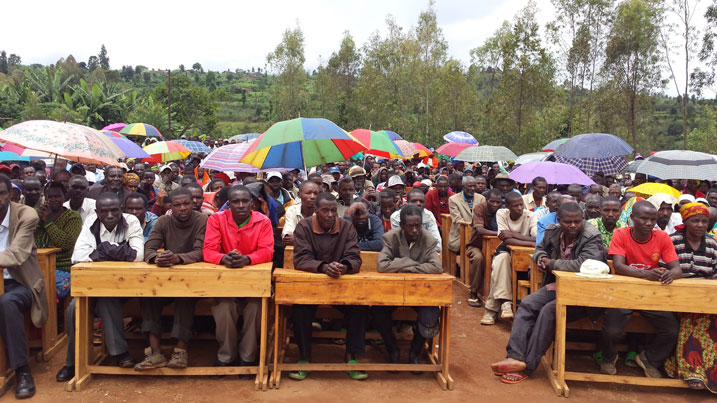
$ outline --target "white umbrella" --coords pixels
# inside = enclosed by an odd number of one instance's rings
[[[481,146],[472,146],[460,152],[454,159],[458,161],[473,162],[484,162],[507,161],[513,161],[517,159],[517,155],[507,148],[502,146],[492,146],[485,145]]]
[[[636,173],[641,173],[659,178],[664,180],[673,179],[715,180],[717,180],[717,163],[712,155],[694,151],[669,150],[658,152],[652,155],[637,167]]]

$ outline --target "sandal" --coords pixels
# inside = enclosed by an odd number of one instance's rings
[[[349,370],[347,371],[346,371],[352,379],[357,380],[362,380],[368,378],[368,374],[364,371],[354,370]],[[361,363],[357,360],[350,360],[346,363],[351,364],[358,364]]]
[[[508,384],[516,384],[521,382],[527,378],[529,376],[522,373],[507,373],[501,376],[501,382]]]
[[[636,368],[639,366],[636,362],[637,352],[631,351],[627,353],[624,363],[624,365],[629,367]]]
[[[687,380],[687,382],[689,389],[694,390],[702,390],[706,389],[706,387],[703,381],[695,379],[690,379],[692,380]]]
[[[291,379],[298,380],[302,380],[306,379],[310,371],[301,370],[297,370],[297,371],[290,372],[289,376]],[[298,363],[296,364],[309,364],[309,361],[300,360],[296,362]]]
[[[491,368],[496,376],[502,376],[509,373],[514,373],[522,371],[525,369],[526,365],[525,363],[517,361],[506,364],[501,361],[498,365],[491,365]]]

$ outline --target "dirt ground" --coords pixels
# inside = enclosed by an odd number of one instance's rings
[[[302,401],[321,402],[339,401],[364,403],[378,401],[405,402],[464,402],[468,401],[529,402],[534,403],[559,401],[549,383],[543,370],[539,369],[532,377],[517,385],[504,385],[491,372],[489,364],[503,358],[510,331],[509,322],[487,327],[478,324],[484,310],[466,306],[467,292],[463,286],[455,284],[451,332],[451,373],[455,381],[455,391],[442,391],[432,374],[416,376],[409,373],[393,374],[374,371],[366,381],[353,381],[344,373],[312,373],[306,381],[297,382],[283,376],[279,390],[257,391],[253,390],[253,381],[241,380],[232,375],[216,381],[205,377],[96,376],[83,392],[65,392],[62,385],[53,378],[64,362],[64,350],[49,362],[32,364],[38,391],[32,402],[58,402],[63,401],[86,402],[168,402],[172,401],[191,402],[255,401],[270,402]],[[693,392],[686,389],[659,388],[579,382],[567,382],[571,389],[570,401],[587,402],[714,402],[714,396],[708,392]],[[212,359],[216,347],[213,342],[197,342],[190,347],[190,363]],[[594,367],[586,353],[568,352],[569,368],[589,369]],[[314,351],[319,359],[325,354],[330,355],[328,359],[341,360],[341,346],[315,346]],[[383,357],[376,347],[367,344],[367,355],[371,360],[380,361]],[[137,359],[142,349],[141,341],[134,341],[131,346]],[[14,386],[0,400],[1,402],[14,400]],[[618,366],[619,373],[638,375],[635,370]],[[404,348],[402,354],[404,360],[407,354]]]

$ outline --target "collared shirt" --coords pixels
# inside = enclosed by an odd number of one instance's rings
[[[592,224],[598,229],[602,236],[602,240],[604,247],[609,248],[610,246],[614,230],[616,229],[625,227],[625,223],[617,220],[615,227],[612,232],[607,230],[602,221],[601,217],[592,219],[588,220],[588,223]]]
[[[127,241],[130,247],[137,252],[135,261],[142,261],[144,257],[144,239],[141,225],[136,217],[130,214],[123,213],[122,215],[127,223],[127,228],[119,233],[117,225],[112,231],[108,231],[104,224],[100,224],[100,241],[114,244],[118,244]],[[76,244],[72,256],[72,262],[74,263],[91,261],[90,255],[98,247],[94,236],[91,231],[91,227],[98,218],[96,215],[91,217],[84,223]]]
[[[657,225],[656,223],[653,229],[660,230],[665,232],[669,235],[673,234],[676,230],[676,227],[683,224],[681,216],[679,213],[672,213],[668,222],[664,230]]]
[[[534,211],[536,207],[545,207],[546,196],[544,196],[541,200],[541,204],[539,205],[535,202],[535,198],[532,192],[530,193],[522,196],[522,197],[524,201],[525,207],[527,210]]]
[[[304,218],[309,218],[304,216],[301,212],[301,204],[297,204],[290,206],[286,209],[284,226],[282,230],[282,237],[289,234],[293,234],[295,228],[299,221],[300,221]]]
[[[90,216],[91,216],[96,214],[95,209],[96,211],[96,200],[86,197],[83,200],[82,204],[78,210],[72,210],[79,213],[84,223]],[[67,208],[71,209],[69,200],[62,205]]]
[[[204,261],[209,263],[220,264],[223,257],[231,251],[235,250],[242,255],[248,256],[252,264],[271,262],[273,257],[274,245],[273,229],[269,218],[258,212],[251,212],[249,222],[239,228],[234,219],[230,209],[210,215],[207,222],[203,252]]]
[[[0,252],[4,251],[9,245],[9,233],[10,209],[8,206],[8,209],[3,220],[0,224]],[[12,277],[7,269],[3,267],[3,279],[12,279]]]
[[[434,215],[429,211],[424,208],[422,211],[422,227],[429,231],[437,241],[436,251],[441,252],[442,244],[442,240]],[[397,210],[391,215],[390,220],[392,229],[400,228],[400,210]]]

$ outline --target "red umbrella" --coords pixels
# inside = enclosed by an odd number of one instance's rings
[[[411,143],[418,152],[419,157],[424,158],[429,156],[433,154],[433,152],[423,145],[419,143],[415,142]]]
[[[473,146],[473,144],[453,142],[449,142],[439,147],[436,151],[437,153],[450,156],[450,157],[454,157],[467,148]]]

